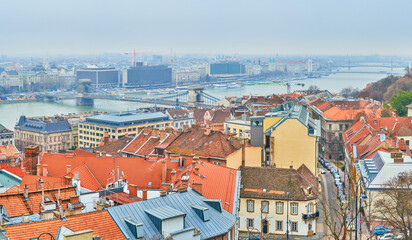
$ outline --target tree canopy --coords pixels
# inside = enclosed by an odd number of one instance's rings
[[[412,92],[410,91],[405,91],[401,90],[399,93],[392,96],[391,103],[392,108],[396,110],[396,111],[399,116],[407,116],[407,111],[406,105],[408,105],[412,103]]]

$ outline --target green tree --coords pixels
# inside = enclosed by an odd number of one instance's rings
[[[385,109],[385,107],[381,112],[381,117],[392,117],[392,113],[389,109]]]
[[[399,93],[392,96],[391,103],[392,108],[396,110],[397,114],[400,116],[406,116],[407,114],[407,110],[406,105],[411,104],[412,102],[412,92],[410,91],[402,91],[402,89]]]

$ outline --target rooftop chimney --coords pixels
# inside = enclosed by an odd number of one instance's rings
[[[189,130],[189,126],[187,125],[183,125],[183,132],[188,132]]]
[[[131,184],[127,185],[129,186],[129,194],[133,196],[137,197],[137,185]]]
[[[193,184],[192,182],[192,189],[199,193],[200,194],[202,194],[202,183],[198,183],[194,182]]]
[[[143,200],[146,200],[147,198],[147,190],[142,190],[142,196]]]
[[[40,187],[42,192],[42,201],[40,202],[44,202],[44,183],[42,179],[41,178],[37,181],[40,183]]]
[[[37,167],[39,152],[39,146],[36,146],[32,145],[25,148],[25,164],[27,172],[28,172],[33,175],[37,175]]]
[[[162,183],[161,187],[159,188],[163,191],[168,192],[170,190],[171,184],[169,183]]]
[[[176,181],[176,171],[174,168],[171,172],[171,182],[173,185]]]
[[[166,194],[167,192],[162,190],[160,193],[161,198],[162,197],[167,195]]]
[[[73,195],[75,196],[70,196],[70,202],[71,204],[75,204],[79,203],[79,196],[77,195]]]
[[[103,143],[105,145],[109,143],[109,133],[108,132],[104,132],[104,136]]]
[[[39,163],[37,163],[36,171],[36,175],[39,176],[43,175],[41,173],[41,164]]]
[[[48,175],[47,168],[47,164],[44,164],[43,167],[42,174],[43,176],[47,176]]]
[[[71,171],[71,165],[66,165],[66,174],[70,173]]]

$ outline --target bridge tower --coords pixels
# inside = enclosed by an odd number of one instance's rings
[[[90,84],[91,86],[91,80],[89,79],[80,79],[78,83],[78,95],[76,98],[76,105],[81,106],[92,106],[94,105],[94,101],[92,97],[88,96],[91,90]]]
[[[195,108],[204,103],[204,99],[202,94],[204,89],[204,87],[200,86],[192,86],[188,88],[188,105],[191,107]]]

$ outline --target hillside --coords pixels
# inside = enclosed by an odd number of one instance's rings
[[[376,100],[381,101],[389,102],[394,94],[398,94],[400,90],[408,91],[412,91],[412,75],[408,75],[402,76],[404,77],[389,76],[374,83],[370,84],[359,93],[359,97],[364,98],[371,98]]]

